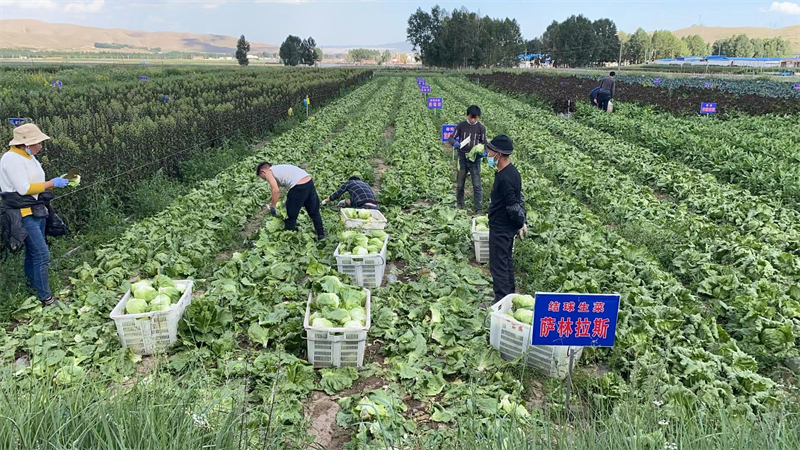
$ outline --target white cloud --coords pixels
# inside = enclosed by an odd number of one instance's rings
[[[783,14],[794,15],[800,15],[800,3],[788,2],[773,2],[769,9],[762,9],[762,12],[771,12]]]
[[[0,0],[0,6],[13,6],[18,7],[24,9],[37,9],[52,10],[57,8],[56,2],[52,0]]]
[[[100,11],[104,8],[105,0],[93,0],[91,1],[70,2],[65,5],[64,10],[65,12],[86,13],[95,13]]]
[[[204,9],[216,9],[225,4],[227,2],[225,1],[210,1],[206,2],[201,2],[201,7]]]

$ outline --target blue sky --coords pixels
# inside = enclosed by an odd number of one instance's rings
[[[615,21],[619,29],[630,32],[641,26],[648,30],[659,29],[674,30],[700,23],[707,26],[741,27],[745,26],[778,27],[800,24],[800,0],[762,1],[693,1],[689,0],[651,1],[644,0],[546,1],[425,2],[400,0],[358,0],[342,1],[320,0],[14,0],[0,0],[0,19],[29,18],[55,22],[103,27],[153,31],[182,31],[230,35],[234,36],[244,33],[250,41],[278,44],[289,34],[312,36],[322,45],[374,45],[404,41],[407,17],[419,7],[428,10],[436,3],[449,10],[463,6],[491,17],[516,17],[526,38],[538,37],[552,20],[562,20],[572,14],[583,14],[592,19],[607,17]]]

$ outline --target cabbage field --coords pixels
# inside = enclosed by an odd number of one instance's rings
[[[800,366],[800,215],[797,168],[800,137],[797,116],[678,117],[621,101],[610,115],[581,105],[570,121],[557,116],[550,110],[447,73],[426,78],[444,109],[430,112],[413,76],[375,74],[337,98],[214,177],[198,183],[156,215],[127,223],[117,236],[91,249],[91,256],[68,268],[63,298],[72,304],[43,309],[34,297],[19,297],[0,323],[0,449],[462,449],[796,449],[800,441],[798,381]],[[493,299],[488,267],[475,262],[470,214],[455,209],[453,150],[440,141],[441,124],[457,124],[470,104],[480,105],[488,135],[506,134],[514,140],[512,161],[521,172],[530,234],[514,246],[518,292],[621,293],[615,347],[584,350],[574,370],[570,413],[564,412],[565,384],[517,361],[505,361],[489,343],[489,310],[478,306]],[[312,175],[320,197],[327,197],[355,172],[374,186],[387,225],[383,231],[345,231],[341,210],[328,206],[322,212],[329,238],[318,242],[309,217],[301,212],[297,232],[283,232],[281,219],[264,214],[271,190],[253,171],[260,160],[300,165]],[[175,301],[181,294],[169,281],[193,279],[192,300],[178,326],[178,340],[166,353],[143,357],[121,347],[110,313],[132,285],[137,297]],[[305,320],[319,327],[369,327],[363,368],[316,369],[308,362]],[[369,298],[338,271],[334,252],[340,244],[344,252],[367,256],[389,246],[383,286],[371,289]],[[519,296],[511,314],[528,320],[532,299]],[[483,164],[483,190],[492,189],[492,169]]]

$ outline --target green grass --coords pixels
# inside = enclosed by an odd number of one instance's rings
[[[270,413],[276,405],[258,400],[250,392],[251,380],[226,380],[220,383],[206,370],[195,370],[191,378],[175,377],[158,365],[152,372],[121,386],[101,378],[73,379],[72,385],[57,384],[52,377],[37,378],[0,373],[0,449],[31,449],[72,450],[95,449],[113,450],[256,449],[313,448],[304,433],[309,424],[305,421],[289,424],[273,423]],[[679,410],[633,393],[626,394],[611,406],[588,408],[590,394],[579,383],[576,387],[574,416],[567,418],[556,394],[539,407],[529,407],[531,414],[527,421],[504,415],[488,420],[479,414],[456,417],[456,423],[419,425],[422,429],[406,441],[361,447],[356,439],[344,448],[514,450],[542,449],[559,450],[585,449],[606,450],[794,450],[800,440],[798,402],[787,401],[758,416],[736,414],[725,409]],[[360,425],[340,432],[355,435]]]
[[[66,386],[55,383],[51,378],[40,379],[18,378],[4,374],[4,380],[0,385],[0,448],[11,450],[47,449],[56,450],[81,450],[98,449],[141,450],[216,449],[220,450],[272,448],[283,447],[286,436],[300,435],[296,429],[304,424],[285,425],[270,422],[270,413],[275,404],[252,404],[244,382],[233,382],[220,385],[209,384],[206,380],[193,381],[177,380],[160,370],[156,371],[128,387],[115,386],[102,379],[85,380]]]

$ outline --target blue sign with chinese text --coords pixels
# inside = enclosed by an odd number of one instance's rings
[[[26,122],[27,121],[23,118],[9,118],[7,119],[12,125],[12,126],[16,128]]]
[[[800,90],[800,84],[794,84],[793,88],[796,90]]]
[[[600,347],[610,347],[614,344],[620,300],[620,294],[586,294],[564,293],[536,293],[535,297],[534,316],[531,333],[532,337],[532,345]]]
[[[140,80],[144,82],[145,82],[149,81],[149,77],[147,76],[140,76]]]
[[[443,105],[443,101],[441,97],[431,97],[429,98],[428,99],[428,109],[442,109]]]
[[[423,93],[430,93],[431,91],[431,87],[426,85],[423,85],[419,87],[420,92]]]
[[[53,87],[62,88],[63,86],[62,82],[60,80],[58,81],[51,81],[51,86]]]
[[[654,84],[660,84],[662,80],[661,78],[654,78],[653,81]]]
[[[716,113],[717,103],[716,103],[705,102],[701,103],[701,108],[700,113],[703,114],[714,114]]]
[[[442,142],[447,142],[452,134],[455,130],[456,126],[454,125],[442,125],[441,132],[441,138]]]
[[[709,88],[713,87],[713,83],[711,82],[705,82],[704,85],[704,87]]]

